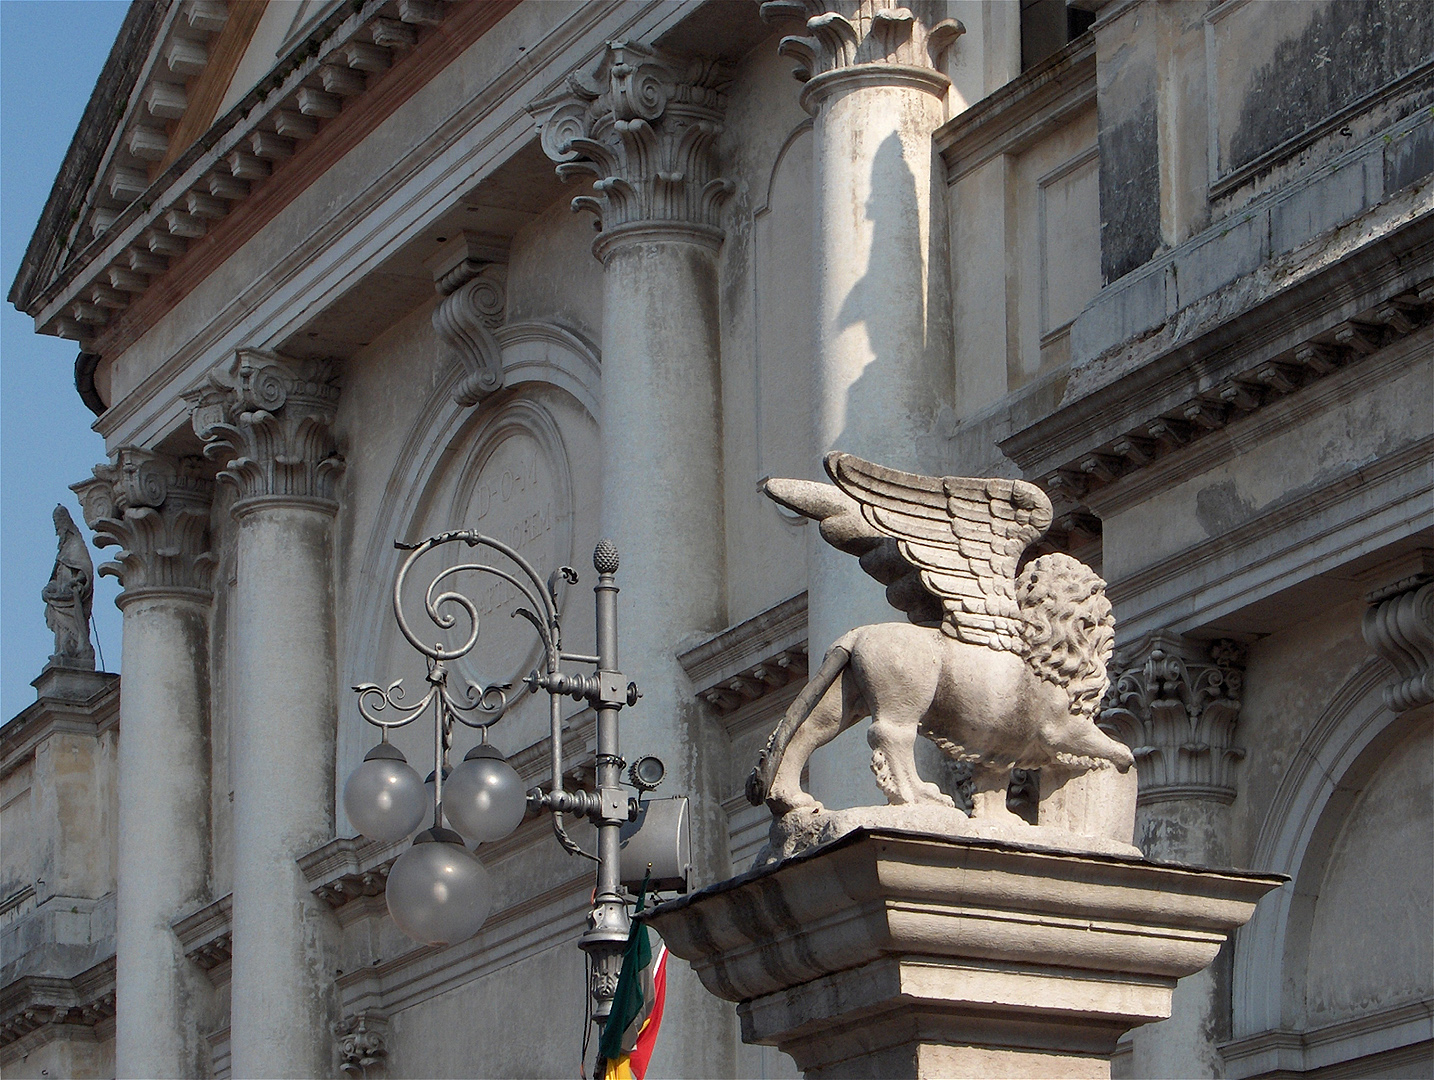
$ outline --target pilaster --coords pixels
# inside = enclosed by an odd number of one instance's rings
[[[1168,632],[1156,632],[1118,652],[1101,722],[1114,727],[1136,755],[1139,778],[1139,800],[1142,805],[1173,799],[1204,799],[1228,805],[1236,795],[1235,765],[1246,755],[1234,742],[1243,688],[1244,648],[1234,641],[1196,642]]]
[[[1139,783],[1136,816],[1136,840],[1147,857],[1217,867],[1229,865],[1230,805],[1237,793],[1235,768],[1246,752],[1235,743],[1243,688],[1244,648],[1230,640],[1198,641],[1160,630],[1118,651],[1101,721],[1130,746],[1136,758]],[[1224,1074],[1218,1046],[1224,1010],[1219,970],[1229,959],[1222,955],[1213,966],[1183,978],[1175,992],[1170,1020],[1136,1029],[1130,1036],[1136,1075],[1210,1077]]]

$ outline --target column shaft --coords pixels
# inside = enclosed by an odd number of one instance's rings
[[[206,1033],[213,990],[204,974],[186,959],[170,924],[206,901],[209,875],[208,628],[206,605],[187,595],[145,591],[123,594],[123,692],[121,702],[118,797],[119,807],[116,1023],[117,1075],[134,1078],[196,1076],[208,1072]]]
[[[715,252],[706,244],[671,238],[627,244],[607,254],[604,322],[603,531],[616,542],[621,558],[619,610],[621,669],[643,687],[644,699],[623,714],[622,753],[628,759],[655,753],[667,764],[668,776],[659,795],[692,795],[693,854],[699,882],[719,881],[730,874],[725,816],[718,801],[701,795],[721,789],[726,735],[695,697],[676,657],[678,643],[695,632],[720,630],[725,624],[724,537],[722,504],[719,357]],[[670,965],[665,1025],[681,1037],[659,1039],[654,1075],[724,1075],[736,1066],[711,1057],[710,1047],[735,1044],[732,1012],[706,992],[683,963]]]
[[[945,312],[944,263],[945,238],[933,232],[933,134],[944,114],[936,78],[904,80],[905,69],[849,68],[817,77],[828,85],[811,87],[807,102],[816,109],[814,134],[816,345],[817,362],[813,372],[813,476],[824,478],[819,461],[835,448],[893,467],[923,472],[938,468],[929,448],[938,410],[950,403],[954,380]],[[812,528],[809,543],[809,638],[814,660],[841,634],[858,625],[896,619],[879,585],[862,572],[855,560],[824,543]],[[872,799],[864,744],[857,735],[849,735],[810,763],[811,791],[830,808],[859,805]]]
[[[336,657],[331,567],[332,508],[294,501],[261,499],[249,504],[238,518],[238,578],[233,595],[235,710],[232,717],[231,766],[234,783],[234,863],[231,998],[231,1053],[235,1077],[322,1077],[331,1071],[324,931],[327,924],[295,860],[333,837]]]

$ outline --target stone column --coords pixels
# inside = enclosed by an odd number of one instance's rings
[[[231,1012],[232,1074],[237,1077],[309,1077],[329,1074],[331,1058],[326,919],[294,860],[334,837],[334,756],[337,713],[337,668],[332,559],[335,482],[343,467],[331,432],[338,394],[333,367],[326,361],[299,361],[244,348],[226,373],[193,397],[193,425],[210,455],[225,464],[219,476],[239,489],[232,513],[237,527],[237,569],[231,662],[235,689],[230,748],[234,793]]]
[[[594,195],[575,198],[573,208],[597,213],[602,228],[593,250],[604,266],[603,391],[603,533],[615,541],[621,558],[619,610],[621,670],[643,687],[643,701],[623,714],[623,755],[657,754],[669,768],[662,795],[692,795],[693,855],[699,884],[721,879],[730,872],[725,815],[710,793],[719,789],[727,746],[721,726],[699,699],[677,659],[678,645],[692,634],[717,631],[726,624],[717,253],[723,239],[718,210],[733,186],[717,175],[714,147],[724,109],[725,73],[707,60],[680,60],[631,43],[613,43],[592,71],[570,79],[571,93],[535,106],[545,148],[563,176],[595,176]],[[723,1075],[735,1069],[734,1060],[710,1057],[710,1046],[736,1044],[732,1014],[711,999],[682,964],[670,973],[665,1024],[683,1037],[658,1040],[653,1075]]]
[[[945,188],[931,137],[944,120],[949,78],[939,70],[942,56],[963,31],[956,20],[925,21],[891,0],[843,3],[765,4],[767,15],[806,13],[806,33],[781,39],[781,52],[797,60],[803,107],[814,116],[815,281],[812,476],[824,479],[820,459],[836,448],[888,466],[919,472],[945,471],[932,446],[939,411],[951,406],[955,380],[949,328],[946,229],[938,186]],[[852,559],[824,543],[812,528],[808,548],[809,638],[814,660],[841,634],[857,625],[893,619],[880,589]],[[830,807],[857,805],[871,796],[863,746],[859,765],[843,754],[816,755],[811,762],[811,790]]]
[[[1135,840],[1148,858],[1215,867],[1229,866],[1230,805],[1236,794],[1234,766],[1246,753],[1233,744],[1243,689],[1243,648],[1233,641],[1199,642],[1160,631],[1120,650],[1112,667],[1111,686],[1101,721],[1132,747],[1139,778]],[[1223,960],[1179,982],[1170,1019],[1135,1031],[1132,1036],[1133,1075],[1153,1077],[1212,1077],[1224,1075],[1218,1047],[1225,1026],[1227,969]]]
[[[123,685],[118,756],[117,981],[116,1067],[119,1077],[199,1076],[209,1072],[208,1048],[203,1036],[212,1025],[213,989],[202,972],[187,960],[171,923],[210,898],[209,620],[212,559],[209,538],[212,483],[201,474],[202,460],[173,458],[125,447],[110,465],[97,466],[94,479],[73,485],[99,546],[120,546],[120,554],[98,572],[119,577],[124,589],[117,602],[123,613]]]

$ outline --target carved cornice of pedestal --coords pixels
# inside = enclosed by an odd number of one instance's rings
[[[538,121],[542,146],[563,179],[594,175],[596,196],[575,197],[572,209],[595,212],[603,230],[593,247],[602,260],[621,238],[681,238],[717,247],[723,238],[718,211],[736,186],[718,175],[715,147],[726,105],[723,89],[731,82],[724,66],[706,59],[678,59],[633,42],[610,42],[593,70],[569,76],[567,92],[535,104],[530,110]]]
[[[209,530],[213,483],[205,474],[205,462],[196,458],[175,458],[127,446],[116,453],[112,463],[95,466],[93,478],[71,486],[80,498],[83,515],[99,547],[117,546],[121,549],[114,560],[100,565],[99,574],[117,577],[125,589],[120,604],[159,591],[192,595],[197,599],[208,600],[214,563]]]
[[[345,464],[337,449],[332,428],[339,394],[333,361],[292,359],[256,349],[239,349],[227,371],[211,373],[208,385],[187,395],[194,432],[205,442],[206,456],[224,463],[218,477],[237,486],[240,497],[234,512],[241,514],[254,504],[250,500],[276,500],[335,508],[335,484]]]
[[[433,311],[432,322],[436,333],[458,358],[466,375],[453,391],[454,400],[463,407],[474,406],[503,387],[502,349],[493,333],[504,323],[506,300],[506,240],[465,232],[451,243],[441,259],[432,263],[436,288],[444,298]]]
[[[1243,647],[1234,641],[1195,642],[1167,632],[1156,632],[1120,651],[1112,668],[1112,679],[1100,721],[1130,746],[1137,760],[1140,803],[1176,798],[1204,798],[1228,804],[1236,793],[1233,767],[1246,753],[1232,743],[1240,709],[1243,681]]]
[[[768,0],[761,7],[763,17],[771,22],[787,19],[805,20],[807,34],[782,37],[778,47],[780,54],[798,61],[793,76],[809,85],[802,91],[802,105],[814,113],[816,100],[845,78],[858,78],[882,84],[912,85],[943,97],[951,82],[940,69],[945,54],[966,30],[957,19],[944,18],[929,26],[908,8],[889,0],[862,0],[855,4],[842,4],[851,15],[844,14],[829,0]]]
[[[1400,678],[1383,689],[1386,706],[1397,713],[1434,703],[1434,572],[1418,573],[1370,594],[1368,598],[1370,605],[1363,617],[1363,636],[1370,647],[1393,665]]]

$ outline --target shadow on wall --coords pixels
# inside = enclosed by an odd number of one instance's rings
[[[865,274],[852,285],[837,315],[838,332],[861,324],[866,333],[871,358],[847,390],[840,433],[822,451],[841,449],[899,468],[918,468],[926,456],[914,445],[902,445],[917,433],[932,432],[942,402],[932,393],[939,384],[931,376],[930,346],[942,337],[934,323],[946,314],[939,294],[946,275],[939,230],[945,226],[940,192],[932,192],[930,221],[923,239],[916,177],[897,132],[885,137],[873,159],[864,219],[873,225]],[[935,188],[941,173],[933,168],[930,181]],[[948,370],[937,378],[950,379]]]

